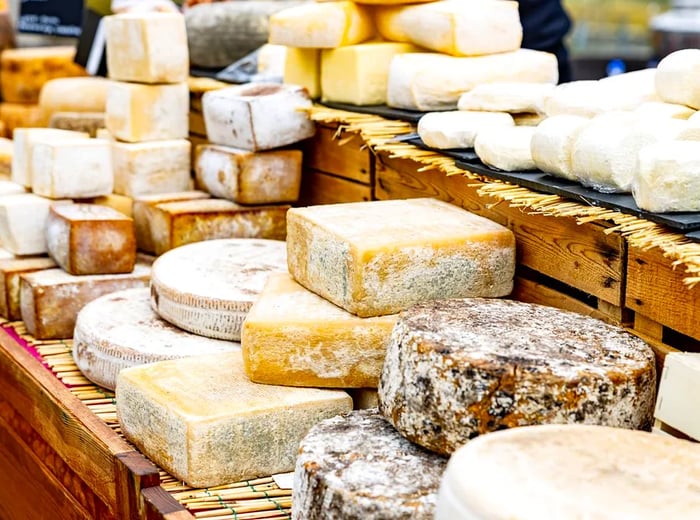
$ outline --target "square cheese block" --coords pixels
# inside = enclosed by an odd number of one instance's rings
[[[191,143],[185,139],[162,141],[153,141],[141,143],[132,143],[112,142],[112,153],[114,173],[114,192],[118,194],[133,197],[152,194],[185,191],[190,188],[191,178]]]
[[[49,128],[53,128],[83,132],[88,134],[92,137],[96,136],[97,130],[101,129],[105,127],[105,116],[104,112],[54,112],[50,118],[48,124]]]
[[[78,313],[85,305],[103,295],[126,289],[148,286],[150,278],[150,265],[137,264],[132,273],[124,274],[92,275],[74,276],[59,268],[49,269],[21,275],[21,292],[20,301],[21,315],[29,333],[37,339],[66,339],[72,337]]]
[[[189,55],[185,23],[183,15],[175,13],[134,12],[110,16],[105,19],[107,63],[109,77],[116,80],[146,83],[177,83],[187,81],[189,73]]]
[[[111,147],[108,141],[97,139],[86,139],[78,138],[53,141],[38,141],[32,148],[32,189],[35,194],[55,199],[62,198],[86,198],[106,195],[112,193],[114,182]]]
[[[46,126],[46,122],[43,117],[39,105],[28,105],[15,103],[3,102],[0,105],[0,119],[5,129],[4,134],[8,137],[12,138],[16,128],[38,128]]]
[[[283,79],[285,84],[297,85],[305,88],[312,99],[317,99],[321,97],[320,73],[320,63],[321,49],[307,48],[288,47],[285,58],[284,73]]]
[[[24,258],[0,259],[0,316],[11,321],[21,320],[20,297],[20,276],[23,274],[48,269],[55,268],[56,264],[52,259],[43,257],[26,257]]]
[[[352,408],[352,400],[345,392],[334,390],[306,389],[254,384],[246,377],[240,352],[231,352],[155,363],[123,370],[119,373],[116,391],[117,413],[124,435],[154,462],[191,486],[208,487],[293,470],[300,442],[312,426],[325,419],[349,412]]]
[[[45,233],[50,208],[52,204],[70,203],[70,201],[55,201],[32,194],[24,194],[8,195],[0,197],[0,243],[11,252],[16,255],[38,255],[48,253]]]
[[[84,202],[108,207],[113,209],[128,217],[133,217],[133,208],[134,202],[133,198],[127,196],[115,194],[111,194],[103,196],[84,200]]]
[[[74,275],[116,274],[132,272],[135,266],[136,244],[133,220],[112,208],[91,204],[67,204],[51,207],[47,225],[47,245],[49,254],[61,268]]]
[[[203,95],[203,108],[208,140],[214,143],[254,151],[276,148],[297,142],[312,136],[316,128],[304,110],[311,107],[312,103],[305,89],[294,85],[282,85],[267,83],[252,83],[208,92]]]
[[[269,25],[269,43],[306,48],[334,48],[363,42],[374,36],[375,28],[371,13],[368,8],[349,1],[338,1],[322,3],[308,3],[284,9],[270,16]]]
[[[286,274],[271,274],[266,285],[246,317],[243,327],[241,340],[246,373],[251,380],[258,383],[309,387],[361,388],[377,386],[384,361],[388,341],[397,319],[396,315],[362,318],[355,316],[302,287]]]
[[[679,431],[695,440],[700,440],[700,418],[697,413],[700,395],[700,354],[692,353],[670,353],[665,357],[656,403],[655,418],[674,429]]]
[[[113,136],[121,141],[134,142],[174,139],[186,139],[189,133],[189,90],[186,82],[169,85],[148,85],[117,82],[113,82],[108,91],[106,105],[106,127]]]
[[[216,145],[199,145],[196,153],[195,172],[198,185],[216,197],[228,199],[241,204],[264,204],[288,202],[294,202],[299,198],[302,170],[302,152],[298,150],[274,150],[259,152],[254,152]]]
[[[48,122],[55,113],[105,113],[107,89],[112,81],[101,77],[75,77],[73,78],[59,78],[48,81],[42,88],[38,103],[45,122]]]
[[[508,295],[512,289],[515,264],[515,240],[511,231],[496,223],[441,201],[430,199],[401,200],[365,202],[294,208],[288,212],[287,244],[289,273],[303,286],[361,318],[396,313],[418,302],[435,299],[474,297],[498,297]]]

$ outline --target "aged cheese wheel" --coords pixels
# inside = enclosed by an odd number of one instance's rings
[[[375,409],[355,412],[326,420],[313,427],[301,443],[294,476],[292,504],[292,519],[297,520],[341,520],[356,519],[413,520],[433,518],[437,492],[446,461],[443,457],[426,451],[404,439]]]
[[[150,292],[148,288],[137,288],[112,293],[101,297],[87,304],[78,315],[75,327],[73,346],[73,357],[78,367],[86,377],[100,386],[114,390],[118,373],[125,368],[170,359],[232,351],[241,348],[237,343],[206,338],[186,332],[164,321],[155,314],[150,305]]]
[[[240,341],[242,323],[250,308],[263,288],[269,274],[275,272],[286,272],[287,264],[285,242],[257,239],[226,239],[201,242],[180,247],[164,254],[154,263],[151,284],[153,309],[164,319],[188,331],[208,337]]]
[[[435,520],[477,519],[482,520],[578,520],[585,519],[608,520],[630,519],[641,520],[663,519],[686,520],[696,519],[700,510],[700,451],[695,443],[649,433],[587,425],[548,425],[513,429],[494,433],[475,440],[456,452],[450,460],[441,484]]]
[[[81,77],[79,78],[59,78],[48,81],[42,88],[38,104],[47,123],[53,114],[58,112],[81,113],[105,113],[107,91],[111,81],[101,77]]]
[[[643,341],[620,329],[588,317],[552,308],[506,300],[472,299],[456,299],[422,303],[403,313],[395,327],[380,380],[379,392],[381,413],[408,439],[439,453],[450,453],[473,437],[503,428],[548,423],[590,423],[625,428],[649,429],[651,425],[656,383],[654,352]]]

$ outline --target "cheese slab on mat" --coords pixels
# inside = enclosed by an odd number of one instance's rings
[[[660,382],[654,417],[665,424],[695,440],[700,439],[700,419],[696,413],[698,400],[700,393],[700,355],[693,353],[677,353],[673,352],[666,356]]]
[[[23,274],[52,268],[56,267],[56,263],[50,258],[38,257],[27,257],[23,258],[0,259],[0,316],[10,321],[16,321],[21,319],[20,300],[20,276]]]
[[[48,253],[61,268],[74,275],[88,275],[129,273],[133,271],[136,260],[136,245],[133,220],[112,208],[91,204],[64,204],[51,207],[46,230]]]
[[[21,294],[20,301],[21,315],[29,333],[37,339],[66,339],[72,337],[78,313],[86,304],[106,294],[127,289],[148,286],[151,270],[150,265],[137,263],[133,272],[128,274],[92,275],[74,276],[59,268],[39,271],[21,275]]]
[[[105,24],[107,62],[108,74],[111,79],[144,83],[178,83],[187,81],[189,73],[189,54],[184,16],[178,13],[148,12],[133,12],[106,17]]]
[[[531,142],[534,131],[534,127],[518,127],[496,128],[492,127],[479,130],[474,143],[475,152],[484,164],[502,171],[522,171],[535,170],[536,166],[532,157],[531,148]]]
[[[511,292],[515,259],[515,244],[512,232],[503,226],[444,202],[432,199],[414,199],[336,204],[291,209],[288,214],[288,265],[290,274],[303,286],[344,309],[363,318],[396,313],[418,302],[438,298],[482,296],[491,297],[505,296]]]
[[[306,91],[301,87],[293,85],[281,85],[269,83],[251,83],[208,92],[203,95],[202,101],[208,140],[214,143],[254,151],[266,150],[292,144],[312,136],[315,130],[314,124],[303,110],[311,107],[312,103]]]
[[[432,520],[441,478],[447,463],[445,458],[428,452],[404,439],[374,410],[366,410],[328,419],[314,426],[301,442],[294,477],[292,503],[292,518],[296,520],[342,520],[352,518],[413,519]]]
[[[106,109],[107,90],[111,82],[103,77],[80,77],[78,78],[59,78],[48,81],[42,88],[38,103],[45,121],[48,122],[53,114],[57,112],[82,113],[104,113]]]
[[[686,105],[695,109],[700,109],[700,87],[697,83],[696,79],[700,73],[700,49],[684,49],[671,53],[660,61],[656,70],[655,85],[659,96],[664,102]]]
[[[287,47],[287,51],[285,57],[284,74],[283,78],[285,84],[298,85],[306,89],[310,98],[317,99],[321,97],[320,71],[320,63],[321,49],[307,48]]]
[[[198,185],[216,197],[228,199],[241,204],[264,204],[288,202],[295,202],[299,196],[302,172],[302,152],[298,150],[273,150],[258,152],[251,152],[235,148],[215,145],[198,145],[194,168]]]
[[[29,128],[46,127],[46,122],[43,117],[40,107],[37,105],[29,105],[14,103],[0,102],[0,119],[5,129],[4,135],[8,137],[12,138],[16,128]]]
[[[389,337],[397,319],[397,315],[361,318],[347,312],[297,284],[287,273],[270,275],[264,288],[243,322],[242,342],[246,373],[251,380],[258,383],[310,387],[357,388],[377,386]]]
[[[640,520],[662,519],[694,520],[700,508],[700,452],[696,444],[687,441],[641,432],[586,425],[521,427],[494,433],[469,443],[453,455],[444,474],[437,501],[436,520],[472,519],[507,520],[577,519],[616,520],[624,518]],[[507,500],[503,494],[504,488],[508,490]]]
[[[351,410],[353,402],[345,392],[334,390],[306,389],[260,385],[250,382],[245,375],[240,352],[233,352],[156,363],[124,370],[118,376],[116,393],[117,413],[123,433],[150,459],[176,477],[195,487],[209,487],[293,470],[300,441],[312,426],[323,420]]]
[[[22,194],[8,195],[0,197],[0,244],[15,255],[38,255],[48,253],[45,232],[50,208],[52,204],[67,203],[63,201],[55,201],[29,193]]]
[[[425,144],[430,147],[439,149],[472,148],[478,132],[488,128],[502,128],[513,127],[515,123],[513,117],[509,114],[502,112],[455,111],[435,112],[424,115],[419,121],[417,129],[418,133]]]
[[[306,48],[333,48],[360,43],[373,37],[375,33],[374,23],[369,9],[350,1],[337,1],[321,3],[308,3],[288,8],[271,15],[269,22],[269,43]]]
[[[154,310],[164,319],[192,333],[214,338],[240,341],[242,323],[251,307],[258,297],[271,273],[286,272],[286,251],[284,242],[269,240],[241,239],[230,239],[201,242],[180,247],[163,255],[153,264],[153,277],[151,285]]]
[[[572,161],[573,146],[577,139],[580,132],[589,121],[589,119],[581,116],[569,115],[558,115],[547,118],[537,126],[531,140],[531,154],[536,167],[545,172],[555,176],[574,181],[579,180],[574,172]]]
[[[98,113],[80,112],[55,112],[50,118],[48,124],[48,128],[54,128],[88,133],[91,137],[95,137],[99,129],[105,128],[105,114],[102,112]]]
[[[187,191],[191,184],[191,143],[186,139],[176,139],[172,140],[152,141],[138,143],[113,142],[111,146],[114,172],[114,193],[131,197],[154,194]]]
[[[389,345],[379,388],[380,411],[406,438],[432,451],[448,455],[475,436],[506,428],[541,424],[586,423],[633,429],[651,429],[656,381],[654,352],[646,343],[622,329],[583,315],[548,307],[506,300],[476,298],[435,301],[417,305],[401,315]]]
[[[547,83],[516,83],[498,82],[478,85],[473,89],[461,95],[458,102],[458,110],[474,110],[517,113],[531,113],[540,114],[544,112],[544,102],[547,96],[551,94],[555,86]]]
[[[100,386],[111,390],[115,389],[118,374],[122,369],[165,360],[235,351],[239,351],[240,345],[234,342],[209,339],[186,332],[161,319],[151,308],[149,288],[134,288],[105,295],[87,304],[78,314],[73,341],[73,357],[78,367],[87,378]]]

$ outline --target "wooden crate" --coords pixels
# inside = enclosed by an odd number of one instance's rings
[[[373,199],[372,189],[371,185],[356,182],[340,177],[316,170],[305,169],[303,173],[302,180],[301,191],[298,205],[304,206],[348,202],[354,202],[369,201]]]
[[[330,174],[359,183],[369,185],[373,185],[374,156],[364,142],[359,134],[354,132],[339,132],[337,125],[331,125],[317,124],[315,136],[306,141],[303,149],[305,168]]]

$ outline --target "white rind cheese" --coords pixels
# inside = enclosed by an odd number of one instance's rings
[[[581,116],[567,115],[558,115],[547,118],[537,126],[531,140],[531,154],[536,167],[545,172],[555,176],[574,181],[579,180],[574,173],[572,161],[573,146],[584,126],[588,123],[589,119]]]
[[[503,171],[526,171],[536,169],[531,150],[531,142],[534,131],[533,127],[522,126],[518,127],[495,128],[491,127],[479,130],[474,143],[475,151],[479,158],[484,164]]]
[[[8,195],[0,197],[0,244],[15,255],[37,255],[47,253],[46,228],[51,205],[57,203],[70,203],[70,201],[54,201],[29,193],[24,194]]]
[[[59,78],[48,81],[42,88],[39,100],[39,106],[47,123],[53,114],[61,112],[78,113],[105,113],[107,91],[111,81],[101,77],[80,77],[78,78]]]
[[[188,191],[191,181],[191,143],[185,139],[172,140],[156,141],[140,143],[128,143],[116,142],[112,143],[112,157],[114,172],[114,193],[134,197],[145,195]]]
[[[547,96],[551,94],[555,86],[547,83],[515,83],[500,82],[478,85],[472,90],[461,95],[458,102],[458,110],[474,110],[517,113],[531,113],[540,114],[544,112],[544,102]]]
[[[695,353],[674,353],[667,354],[664,360],[663,372],[661,376],[655,412],[655,418],[663,423],[695,440],[700,440],[700,421],[695,411],[697,404],[697,397],[700,393],[700,355]]]
[[[700,49],[683,49],[670,54],[660,61],[656,70],[655,85],[659,96],[664,102],[686,105],[695,109],[700,109],[700,85],[698,85],[697,78],[700,73]]]
[[[502,128],[513,127],[515,123],[513,117],[509,114],[501,112],[454,111],[436,112],[424,115],[419,121],[417,130],[422,140],[427,146],[439,149],[470,148],[474,146],[474,142],[479,132],[488,128]]]

